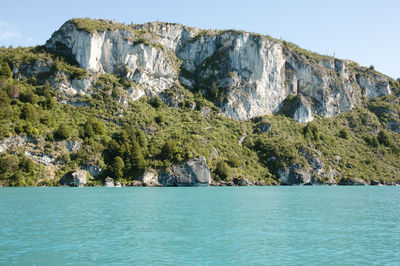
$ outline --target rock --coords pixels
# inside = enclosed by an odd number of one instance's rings
[[[115,187],[122,187],[121,183],[119,182],[115,182],[114,188]]]
[[[389,120],[387,123],[387,129],[389,129],[395,132],[400,133],[400,121],[394,120]]]
[[[325,176],[327,177],[327,181],[324,182],[324,184],[329,185],[337,185],[337,182],[335,177],[339,177],[339,179],[341,175],[335,170],[330,167],[329,166],[329,171]]]
[[[282,185],[301,185],[310,184],[312,181],[312,176],[310,172],[304,168],[296,164],[292,164],[287,167],[279,168],[277,172],[278,176],[280,179]]]
[[[233,181],[235,185],[240,186],[248,186],[249,184],[248,180],[244,178],[237,178],[239,179],[234,179],[234,181]]]
[[[66,186],[79,187],[83,187],[87,182],[86,176],[87,172],[86,170],[76,170],[75,172],[68,174],[62,177],[59,182],[60,184],[61,185]]]
[[[200,113],[203,117],[210,118],[212,110],[210,109],[212,108],[206,107],[202,107]]]
[[[358,178],[342,178],[339,183],[339,185],[355,185],[359,186],[364,185],[368,185],[368,184],[365,180]]]
[[[303,155],[306,159],[309,164],[312,168],[314,173],[316,173],[320,175],[323,173],[323,169],[324,165],[322,161],[319,159],[322,155],[319,151],[315,150],[306,150],[302,149],[299,151],[301,151]]]
[[[338,155],[337,154],[334,158],[337,163],[339,163],[342,159],[342,157]]]
[[[122,75],[138,86],[139,91],[129,90],[131,99],[135,100],[145,95],[151,96],[158,95],[180,83],[189,88],[203,88],[202,93],[206,95],[211,90],[223,91],[223,100],[215,98],[215,102],[226,116],[239,120],[245,120],[255,117],[278,112],[287,95],[299,95],[298,100],[289,115],[300,122],[312,121],[312,113],[323,116],[333,116],[350,110],[356,106],[361,105],[363,96],[374,97],[391,94],[388,77],[362,67],[354,66],[354,62],[309,53],[305,54],[282,41],[254,34],[232,30],[224,31],[203,31],[177,24],[167,23],[149,23],[128,27],[114,22],[100,21],[113,26],[109,30],[88,32],[77,28],[74,20],[69,20],[46,42],[45,47],[72,57],[93,76],[103,73],[112,73]],[[68,81],[68,76],[66,81],[58,82],[60,90],[76,92],[88,90],[91,82],[82,80]],[[207,111],[202,109],[202,116],[209,116]],[[168,103],[175,97],[164,99]]]
[[[129,185],[129,186],[136,187],[143,187],[143,183],[142,182],[137,180],[133,180]]]
[[[367,73],[367,75],[363,75],[359,74],[355,76],[359,85],[364,92],[365,95],[371,97],[375,97],[386,96],[391,94],[391,90],[389,85],[389,81],[385,78],[379,75],[371,73]]]
[[[173,165],[170,169],[163,169],[160,173],[158,179],[159,183],[165,186],[208,186],[211,181],[210,170],[206,162],[206,158],[203,156],[199,156],[201,157],[194,158],[177,165]]]
[[[108,176],[105,180],[104,186],[107,187],[114,187],[114,179],[109,177]]]
[[[158,181],[158,174],[154,169],[150,169],[146,171],[140,179],[141,182],[143,186],[156,187],[162,186],[161,185]]]
[[[27,142],[27,138],[22,136],[14,136],[10,137],[7,137],[0,141],[0,153],[1,153],[7,150],[25,145]]]
[[[101,167],[100,167],[96,165],[91,164],[87,165],[84,165],[83,168],[88,171],[91,175],[91,176],[95,177],[101,175],[103,171]]]
[[[149,96],[156,94],[168,88],[171,88],[175,81],[177,76],[177,68],[174,64],[175,61],[169,59],[171,55],[164,50],[150,44],[150,42],[139,42],[132,41],[138,36],[134,36],[133,32],[124,29],[120,29],[95,32],[94,33],[78,30],[74,22],[70,20],[65,23],[58,31],[53,34],[50,40],[48,40],[45,46],[50,49],[62,51],[66,54],[74,57],[80,66],[93,73],[124,73],[126,78],[146,88],[145,93]]]
[[[34,161],[45,165],[48,166],[54,166],[57,160],[50,155],[45,154],[41,152],[37,153],[29,152],[31,151],[26,150],[25,153],[26,157],[27,156]]]
[[[298,95],[286,98],[280,111],[281,112],[285,115],[294,119],[299,122],[306,123],[311,121],[314,119],[313,117],[310,103],[307,100],[302,94],[298,94]]]
[[[370,185],[375,186],[381,185],[381,183],[377,180],[371,180]]]
[[[70,141],[65,141],[65,146],[68,152],[77,152],[81,146],[80,142],[76,140],[68,140]]]

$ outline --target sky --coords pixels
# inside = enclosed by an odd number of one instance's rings
[[[76,17],[82,17],[112,19],[123,23],[143,23],[152,21],[175,22],[189,26],[207,29],[237,29],[269,35],[275,38],[292,42],[303,48],[325,55],[333,55],[337,58],[348,59],[355,61],[364,66],[374,65],[375,69],[396,79],[400,77],[400,0],[331,0],[327,1],[319,0],[243,0],[239,1],[213,0],[144,0],[138,1],[110,0],[106,1],[100,0],[70,0],[66,1],[46,0],[16,0],[8,1],[2,0],[0,15],[0,46],[31,46],[44,44],[47,39],[68,19]]]

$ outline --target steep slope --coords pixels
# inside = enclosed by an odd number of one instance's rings
[[[149,23],[141,25],[126,25],[106,20],[74,19],[66,22],[43,46],[27,48],[0,48],[0,186],[54,185],[65,184],[80,186],[85,185],[115,184],[156,186],[165,185],[201,185],[329,184],[400,184],[400,133],[399,82],[369,68],[361,67],[353,62],[320,55],[304,50],[292,44],[265,36],[237,31],[206,31],[170,23]]]
[[[160,95],[162,91],[172,87],[178,82],[192,90],[200,92],[220,106],[224,114],[238,120],[247,120],[254,117],[278,112],[286,96],[301,94],[310,102],[313,113],[323,116],[334,116],[360,105],[362,97],[377,97],[391,94],[388,77],[374,71],[359,67],[355,63],[326,56],[322,56],[303,50],[292,44],[261,35],[237,31],[202,31],[177,24],[163,23],[152,23],[128,26],[111,21],[95,21],[88,19],[73,19],[65,23],[50,39],[45,46],[49,49],[60,51],[76,60],[81,67],[93,73],[113,73],[133,81],[135,85],[135,95]],[[298,120],[308,121],[307,117]]]

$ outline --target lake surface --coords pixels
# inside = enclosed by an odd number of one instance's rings
[[[0,265],[6,265],[115,264],[226,265],[305,264],[310,265],[333,264],[379,264],[400,265],[400,187],[337,187],[317,186],[312,187],[221,187],[199,188],[0,188]]]

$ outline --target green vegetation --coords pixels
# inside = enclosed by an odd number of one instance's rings
[[[101,20],[97,20],[88,18],[75,18],[70,20],[76,25],[77,29],[88,32],[92,33],[96,31],[103,31],[119,29],[123,28],[126,29],[131,29],[130,27],[124,24],[118,23],[114,21],[105,20],[99,19]]]
[[[225,77],[214,76],[202,81],[193,92],[183,87],[179,83],[162,93],[162,99],[177,98],[177,107],[169,107],[158,97],[143,97],[139,100],[126,104],[128,87],[134,89],[139,87],[132,82],[114,74],[102,74],[94,77],[96,81],[91,95],[67,98],[50,85],[55,74],[62,73],[69,79],[80,79],[90,75],[83,69],[79,68],[74,60],[39,47],[27,48],[0,48],[0,143],[6,140],[13,141],[18,135],[28,142],[21,146],[15,145],[0,154],[0,185],[17,186],[55,185],[63,175],[88,165],[96,165],[104,170],[102,175],[93,178],[91,184],[100,184],[107,175],[125,184],[138,179],[148,168],[159,169],[199,156],[205,156],[214,180],[230,182],[244,177],[251,182],[262,184],[279,184],[278,169],[294,164],[307,168],[312,167],[304,154],[309,153],[318,154],[326,172],[333,168],[338,174],[334,176],[337,180],[354,177],[391,183],[400,181],[400,170],[398,163],[400,156],[400,139],[397,133],[388,129],[388,123],[399,122],[400,107],[398,98],[394,95],[372,99],[363,106],[336,117],[326,118],[318,117],[312,122],[303,125],[281,114],[264,116],[241,122],[221,116],[218,107],[225,99],[228,88],[219,87],[215,80]],[[107,21],[84,19],[73,19],[79,29],[91,32],[124,27],[137,35],[134,42],[152,46],[165,52],[179,69],[180,61],[166,49],[143,36],[146,32],[136,33],[133,27]],[[228,51],[220,48],[205,62],[208,68],[217,69]],[[28,68],[40,64],[43,71],[31,70],[32,74],[23,76],[19,73],[13,74],[12,70],[16,68]],[[310,58],[315,58],[315,54],[283,41],[287,49],[294,49]],[[37,157],[44,155],[53,159],[55,166],[51,169],[38,161]],[[61,103],[61,100],[73,100],[83,105],[79,106]],[[288,106],[298,99],[294,96],[289,96],[284,102]],[[79,144],[72,151],[67,149],[66,143],[75,142]],[[210,32],[202,31],[191,41],[196,41]],[[183,70],[179,74],[193,78],[196,74]],[[400,89],[399,81],[391,80],[390,87]],[[205,88],[207,92],[204,97],[200,91]],[[236,73],[227,71],[231,77]]]

